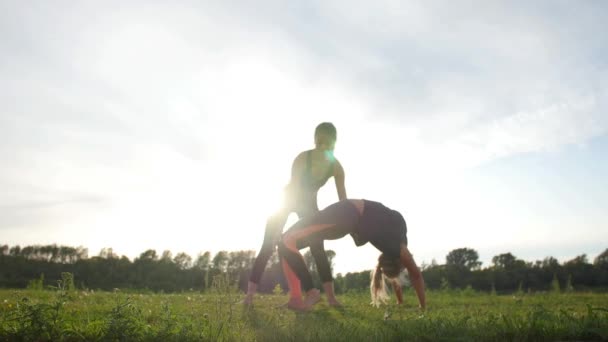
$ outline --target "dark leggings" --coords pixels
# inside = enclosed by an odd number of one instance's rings
[[[292,211],[288,210],[284,210],[270,217],[267,221],[263,243],[261,248],[254,262],[251,275],[249,280],[254,283],[259,284],[261,278],[268,261],[274,252],[274,248],[278,243],[281,237],[282,232],[289,215]],[[320,242],[310,245],[310,250],[316,264],[318,272],[322,282],[327,282],[333,280],[329,263],[322,239]],[[309,212],[301,211],[296,212],[299,219],[312,215],[316,210],[310,210]]]
[[[284,233],[279,244],[278,250],[281,261],[286,261],[299,279],[303,290],[307,291],[313,288],[313,283],[312,278],[301,255],[298,250],[306,247],[310,247],[314,257],[313,250],[317,250],[320,254],[322,252],[327,269],[322,270],[328,274],[321,273],[321,269],[318,265],[320,277],[324,282],[332,280],[328,260],[325,254],[324,246],[324,240],[333,240],[341,238],[353,231],[359,221],[359,213],[356,207],[348,200],[344,200],[333,204],[311,216],[306,217],[297,222]],[[319,260],[315,258],[317,265]]]

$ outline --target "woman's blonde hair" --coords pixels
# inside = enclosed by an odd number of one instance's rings
[[[389,297],[387,293],[386,282],[385,280],[388,279],[401,283],[399,276],[401,272],[401,262],[399,257],[395,258],[389,257],[384,254],[381,254],[378,259],[378,263],[376,267],[372,272],[371,277],[370,289],[372,301],[371,304],[377,307],[382,303],[386,303]]]

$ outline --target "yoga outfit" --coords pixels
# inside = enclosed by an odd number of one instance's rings
[[[364,200],[363,213],[359,214],[358,210],[350,200],[343,200],[329,206],[316,214],[304,218],[297,222],[284,233],[279,244],[279,255],[282,261],[286,261],[299,279],[303,290],[307,291],[313,288],[312,278],[298,250],[305,247],[317,245],[325,240],[335,240],[350,234],[357,246],[361,246],[369,242],[388,257],[400,258],[400,245],[402,241],[407,245],[407,226],[403,217],[399,212],[385,206],[379,202]]]
[[[269,259],[272,255],[273,251],[281,236],[285,224],[290,213],[295,212],[300,219],[310,216],[319,211],[317,201],[317,194],[319,189],[326,184],[327,180],[333,176],[335,164],[333,158],[328,171],[320,180],[314,179],[312,172],[312,149],[306,152],[306,167],[302,176],[299,184],[291,184],[286,187],[285,194],[285,200],[286,204],[285,208],[278,213],[269,218],[266,225],[264,238],[262,246],[254,263],[249,281],[258,284]],[[311,253],[316,262],[320,277],[324,282],[332,280],[331,272],[327,256],[322,242],[311,246]]]

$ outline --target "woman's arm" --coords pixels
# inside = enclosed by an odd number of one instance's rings
[[[400,283],[398,281],[394,280],[391,283],[394,291],[396,295],[398,304],[402,304],[403,302],[402,291],[402,287]]]
[[[339,200],[343,200],[347,198],[345,186],[345,174],[344,170],[342,166],[337,159],[334,166],[334,176],[337,193]]]
[[[421,309],[426,309],[425,286],[424,280],[421,272],[414,260],[413,257],[405,244],[406,243],[401,243],[400,250],[400,259],[402,264],[407,270],[412,284],[416,292],[418,298],[419,304]]]

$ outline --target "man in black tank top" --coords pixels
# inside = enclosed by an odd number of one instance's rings
[[[339,200],[346,199],[346,192],[344,182],[344,170],[339,161],[332,155],[337,136],[335,127],[331,123],[325,122],[318,125],[315,130],[315,149],[302,152],[296,157],[292,165],[292,173],[290,183],[284,188],[284,206],[274,215],[267,220],[263,244],[255,260],[250,277],[246,296],[243,302],[245,304],[251,304],[264,270],[269,259],[272,255],[282,233],[283,228],[290,213],[295,212],[300,219],[318,213],[317,196],[318,190],[325,185],[329,178],[334,177]],[[310,250],[315,262],[329,302],[335,305],[340,305],[335,298],[333,288],[333,280],[329,263],[324,247],[323,241],[318,241],[310,246]]]

